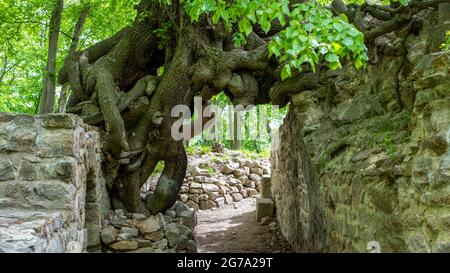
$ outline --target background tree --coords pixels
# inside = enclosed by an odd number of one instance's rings
[[[81,34],[88,16],[90,7],[87,4],[81,11],[78,19],[75,25],[71,44],[69,50],[68,55],[74,55],[78,47]],[[61,88],[60,94],[59,97],[58,112],[60,113],[64,113],[67,101],[68,93],[67,91],[68,85],[66,82]]]
[[[55,105],[56,73],[56,60],[58,48],[59,37],[61,25],[62,15],[64,7],[64,0],[56,0],[53,12],[49,24],[49,32],[47,62],[46,68],[44,72],[44,81],[42,93],[40,98],[39,109],[39,114],[52,113]]]

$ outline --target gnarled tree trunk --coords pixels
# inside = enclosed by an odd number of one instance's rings
[[[138,15],[133,25],[122,30],[112,37],[85,50],[76,52],[68,57],[59,75],[61,84],[69,82],[73,92],[68,105],[68,112],[77,113],[89,124],[100,127],[104,133],[105,170],[113,207],[126,209],[131,212],[149,212],[153,214],[164,211],[175,203],[185,175],[187,162],[182,140],[177,141],[171,136],[172,126],[178,118],[171,116],[172,107],[182,104],[193,108],[193,96],[201,96],[205,107],[209,104],[211,97],[223,90],[235,104],[261,104],[270,102],[285,105],[293,94],[312,89],[320,81],[325,81],[333,75],[319,71],[313,72],[307,69],[285,81],[280,81],[278,65],[276,61],[268,59],[267,42],[256,33],[249,35],[246,48],[236,48],[232,45],[230,35],[220,26],[213,26],[205,15],[198,23],[189,23],[176,0],[170,8],[159,6],[158,1],[142,0],[138,7]],[[154,193],[146,197],[145,202],[141,201],[139,188],[145,183],[159,161],[164,161],[165,166]],[[161,42],[154,32],[168,22],[175,24],[173,30],[168,33],[170,44],[160,51]],[[340,8],[335,13],[346,13],[358,18],[340,1],[335,1]],[[385,31],[370,28],[371,38]],[[157,69],[164,65],[164,73],[157,77]],[[278,25],[274,24],[272,32],[279,32]],[[397,16],[392,14],[387,20]],[[206,121],[199,117],[198,122]],[[357,10],[362,10],[360,5]]]

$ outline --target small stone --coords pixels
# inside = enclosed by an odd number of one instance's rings
[[[263,169],[259,168],[251,168],[251,173],[256,174],[259,176],[263,176],[264,172],[263,173]]]
[[[235,177],[239,177],[244,175],[245,173],[246,172],[242,169],[236,169],[233,173]]]
[[[139,222],[137,225],[137,227],[139,230],[144,236],[153,232],[158,231],[161,227],[159,221],[155,217],[151,217],[147,219],[147,220]]]
[[[239,193],[234,193],[231,195],[233,199],[233,201],[238,202],[243,200],[243,196]]]
[[[150,240],[138,238],[139,239],[135,239],[136,242],[138,242],[139,248],[145,248],[150,247],[152,246],[152,242]]]
[[[233,186],[231,188],[230,186],[230,191],[233,193],[238,193],[239,191],[239,189],[237,187]]]
[[[215,199],[215,201],[217,205],[217,207],[219,207],[221,209],[225,208],[225,198],[223,197],[219,197]]]
[[[186,251],[189,253],[197,253],[197,245],[195,241],[191,240],[189,240],[186,245]]]
[[[193,181],[190,185],[190,189],[202,189],[202,184],[194,182]]]
[[[243,189],[242,188],[241,193],[244,199],[249,197],[248,194],[248,189]]]
[[[153,243],[152,247],[155,249],[157,249],[162,250],[167,249],[168,245],[168,241],[167,239],[163,239],[159,241],[158,241],[154,243]]]
[[[186,194],[180,194],[180,200],[183,202],[187,202],[189,198],[190,197]]]
[[[137,228],[123,227],[122,227],[120,231],[120,233],[127,234],[128,234],[132,237],[137,237],[139,233],[139,232]]]
[[[118,235],[117,230],[112,226],[107,226],[101,230],[101,239],[104,244],[107,245],[113,242],[117,239]]]
[[[255,182],[259,183],[261,179],[262,178],[258,175],[253,173],[251,175],[250,173],[249,179]]]
[[[208,193],[209,192],[218,192],[220,189],[217,185],[213,184],[209,184],[210,183],[206,184],[202,184],[202,189],[203,187],[204,192]]]
[[[193,228],[194,227],[197,225],[197,218],[196,214],[194,210],[189,210],[181,213],[181,214],[177,216],[182,220],[181,223],[182,224]]]
[[[239,177],[238,180],[239,180],[241,184],[246,185],[248,183],[249,179],[247,175],[243,175]]]
[[[144,214],[137,213],[133,213],[132,216],[132,218],[136,220],[141,221],[147,218]]]
[[[187,203],[186,201],[186,205],[193,209],[197,211],[200,209],[198,204],[191,200],[190,199]]]
[[[231,195],[230,194],[226,194],[224,197],[225,199],[225,203],[227,204],[231,204],[233,203],[233,199]]]
[[[166,223],[164,215],[161,212],[157,214],[156,217],[159,223],[163,230],[164,229],[166,228]]]
[[[132,239],[132,236],[130,234],[126,233],[119,233],[119,234],[116,240],[119,241],[128,241]]]
[[[139,249],[131,251],[128,252],[130,253],[155,253],[155,249],[154,249],[151,247],[140,247]]]
[[[149,240],[153,242],[159,241],[163,239],[164,237],[164,232],[161,230],[157,231],[156,231],[146,235],[144,238],[147,240]]]
[[[203,176],[196,176],[194,180],[199,183],[211,183],[211,181],[209,177]]]
[[[200,202],[199,201],[199,194],[189,194],[188,196],[188,200],[191,200],[195,202],[196,203]]]
[[[165,214],[167,216],[171,218],[175,218],[176,216],[176,211],[171,209],[170,209],[166,211]]]
[[[243,182],[239,180],[241,179],[232,178],[230,177],[227,182],[227,184],[231,186],[235,186],[242,183]]]
[[[198,176],[205,172],[205,170],[203,170],[200,168],[195,166],[195,167],[192,168],[191,172],[192,176]]]
[[[215,200],[219,197],[220,197],[219,193],[217,192],[212,192],[208,193],[208,195],[210,200]]]
[[[178,227],[175,223],[170,223],[167,227],[166,232],[165,230],[165,235],[168,241],[170,247],[172,247],[176,246],[179,242],[181,238],[181,233]]]
[[[219,192],[221,195],[225,195],[225,194],[229,193],[229,189],[225,186],[221,186],[218,188],[220,188]]]
[[[238,163],[236,167],[236,163],[232,164],[231,162],[230,164],[226,164],[222,166],[221,172],[224,174],[229,174],[233,173],[236,169],[238,166],[239,168],[239,164]]]
[[[216,207],[216,203],[213,201],[210,200],[206,201],[201,201],[199,205],[200,207],[200,209],[205,210],[211,209]]]
[[[261,225],[268,225],[272,222],[272,218],[270,217],[264,217],[262,218],[261,219]]]
[[[201,201],[205,201],[209,200],[209,195],[207,194],[203,194],[199,195],[199,200]]]
[[[181,214],[183,212],[192,210],[190,208],[190,207],[183,203],[179,202],[177,202],[175,206],[175,211],[177,216]]]
[[[197,189],[191,188],[189,192],[192,194],[202,194],[203,193],[203,189]]]
[[[120,242],[116,242],[108,246],[110,248],[114,250],[119,251],[135,250],[139,247],[138,243],[134,241],[118,241]]]
[[[251,168],[255,167],[255,163],[253,161],[249,160],[245,160],[244,165],[246,167]]]
[[[126,218],[124,210],[120,209],[116,210],[114,212],[116,216],[120,219],[124,219]]]

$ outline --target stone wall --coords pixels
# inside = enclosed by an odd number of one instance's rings
[[[18,114],[0,113],[0,252],[82,252],[100,245],[100,233],[103,219],[108,211],[109,204],[101,169],[101,155],[99,134],[95,129],[84,125],[80,119],[74,116],[57,114],[37,116]]]
[[[372,55],[372,61],[378,62],[359,72],[349,65],[340,71],[330,73],[329,78],[314,90],[303,92],[292,97],[290,111],[280,131],[280,145],[274,142],[275,151],[272,155],[272,190],[276,202],[277,216],[282,232],[296,251],[368,252],[368,244],[381,246],[381,252],[450,252],[450,52],[436,52],[441,39],[437,35],[444,32],[438,15],[426,12],[420,16],[425,18],[423,28],[419,34],[386,35],[377,39],[378,60]]]
[[[212,153],[200,155],[189,156],[188,160],[189,164],[183,184],[180,191],[179,200],[195,210],[221,209],[228,205],[232,205],[244,199],[257,196],[261,190],[261,181],[264,176],[270,176],[271,169],[269,160],[261,158],[255,159],[237,151],[231,151],[227,150],[220,153]],[[143,192],[149,192],[154,191],[159,175],[150,178],[148,182],[143,186]]]
[[[254,197],[260,193],[262,176],[270,176],[270,165],[268,161],[263,159],[257,160],[246,159],[244,155],[236,152],[227,154],[219,154],[218,158],[189,168],[181,190],[180,200],[192,208],[206,210],[206,209],[223,208],[227,205],[231,205],[244,199]]]
[[[195,239],[194,229],[197,224],[197,216],[195,210],[181,202],[177,202],[174,206],[165,212],[165,214],[160,213],[156,215],[148,217],[142,214],[134,213],[127,213],[122,210],[110,211],[101,232],[101,238],[104,246],[102,251],[108,253],[119,253],[123,252],[132,253],[193,253],[197,252],[197,245]]]

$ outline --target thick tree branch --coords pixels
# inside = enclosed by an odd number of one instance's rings
[[[318,73],[311,72],[307,73],[298,73],[287,79],[276,83],[269,92],[269,94],[272,104],[277,105],[284,107],[289,101],[289,96],[308,90],[312,90],[319,82],[320,78]]]

